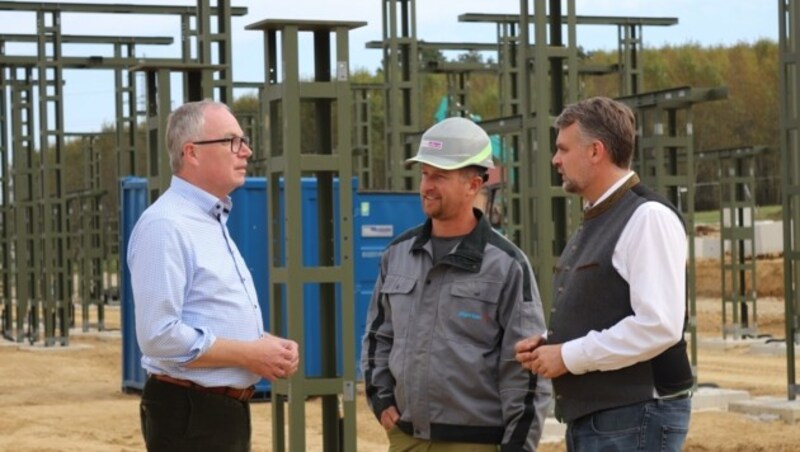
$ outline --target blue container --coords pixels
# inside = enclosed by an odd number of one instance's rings
[[[250,271],[259,300],[265,329],[269,329],[269,321],[267,247],[267,203],[266,182],[265,178],[246,178],[245,184],[230,194],[233,206],[227,225],[231,238],[238,248]],[[271,389],[271,383],[265,379],[261,379],[256,385],[256,397],[265,396]]]
[[[361,342],[366,326],[366,317],[375,282],[379,274],[380,258],[387,245],[398,235],[408,229],[424,222],[425,216],[422,210],[418,193],[364,192],[354,196],[354,254],[356,349],[357,377],[361,380],[363,376],[360,367]]]
[[[129,270],[126,257],[129,239],[136,222],[148,205],[147,182],[144,178],[127,177],[120,180],[120,229],[120,239],[121,287],[121,317],[122,349],[122,392],[142,391],[147,376],[141,365],[141,351],[136,339],[136,329],[132,289]]]

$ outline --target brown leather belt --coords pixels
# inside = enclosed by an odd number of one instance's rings
[[[162,374],[151,374],[150,377],[156,380],[168,383],[182,387],[192,389],[199,392],[209,393],[223,395],[241,401],[249,401],[253,396],[255,392],[255,388],[253,386],[243,389],[225,386],[215,387],[205,387],[191,381],[176,378]]]

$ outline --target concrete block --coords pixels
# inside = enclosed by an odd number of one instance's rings
[[[545,420],[542,437],[540,441],[542,443],[559,443],[565,439],[566,424],[559,423],[554,417],[547,417]]]
[[[746,400],[731,402],[729,406],[729,411],[741,413],[764,420],[775,420],[780,419],[786,423],[793,424],[800,421],[800,401],[797,400],[791,401],[787,399],[770,396],[765,396]]]
[[[693,394],[692,401],[692,411],[718,410],[723,411],[728,410],[731,403],[738,401],[750,400],[750,395],[747,391],[716,388],[701,387]]]
[[[747,347],[751,347],[755,344],[762,344],[767,340],[763,338],[748,338],[738,339],[730,338],[724,339],[720,337],[718,338],[698,338],[698,347],[710,350],[727,350]]]
[[[749,350],[749,354],[771,356],[786,356],[786,343],[781,341],[765,342],[757,344],[752,345]]]

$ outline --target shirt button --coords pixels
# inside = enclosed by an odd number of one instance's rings
[[[553,330],[551,329],[549,330],[548,331],[548,336],[552,336],[553,334]]]
[[[431,284],[431,280],[429,279],[424,283],[429,284]]]

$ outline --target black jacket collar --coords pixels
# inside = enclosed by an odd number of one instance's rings
[[[473,208],[473,213],[478,221],[474,229],[462,240],[454,251],[448,255],[441,259],[441,263],[453,266],[469,272],[478,273],[481,267],[485,247],[492,232],[491,226],[484,217],[483,213],[479,209]],[[432,220],[428,218],[417,236],[411,249],[412,252],[419,252],[424,251],[424,246],[428,243],[431,238],[432,230]]]

